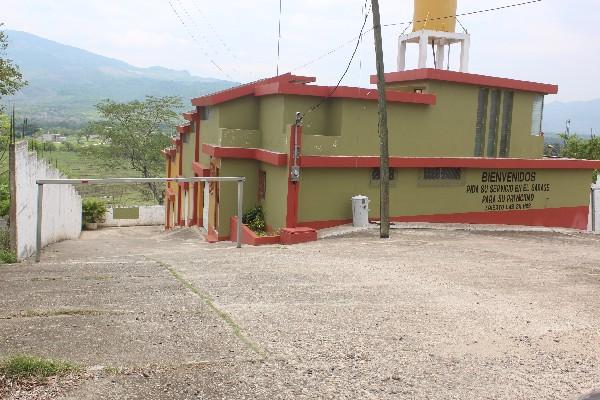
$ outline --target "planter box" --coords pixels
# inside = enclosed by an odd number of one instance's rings
[[[259,236],[249,228],[246,225],[242,224],[241,235],[241,243],[254,246],[266,245],[281,244],[281,238],[279,235],[275,235]],[[231,217],[230,224],[230,240],[236,243],[237,239],[237,217],[233,216],[235,217]]]

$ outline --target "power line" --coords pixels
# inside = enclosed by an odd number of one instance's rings
[[[429,18],[428,17],[427,21],[434,21],[455,18],[463,16],[467,16],[501,10],[537,3],[544,1],[542,0],[532,0],[529,1],[491,8],[462,13],[443,17]],[[382,24],[382,27],[385,27],[401,25],[408,23],[409,22],[402,22],[400,23]],[[413,21],[416,22],[426,22],[426,20]]]
[[[214,66],[230,80],[234,80],[224,69],[211,58],[202,44],[197,38],[181,16],[180,14],[174,6],[171,0],[167,0],[172,10],[175,14],[190,36],[202,49],[205,56],[210,62]]]
[[[234,60],[241,63],[240,59],[239,59],[235,53],[218,32],[211,23],[209,18],[207,16],[202,10],[197,1],[198,0],[192,0],[192,4],[198,13],[203,19],[205,23],[219,42]]]
[[[430,18],[426,21],[431,21],[440,20],[485,13],[523,6],[541,2],[544,0],[532,0],[529,1],[491,8],[473,11],[444,17]],[[355,37],[309,61],[291,70],[294,71],[307,67],[337,52],[361,37]],[[410,25],[414,21],[403,22],[386,24],[380,25],[383,27],[387,27],[403,25]],[[363,35],[368,33],[375,28],[372,27],[362,34]],[[419,20],[414,22],[425,22],[425,20]]]
[[[197,31],[199,32],[204,43],[206,43],[212,50],[216,58],[220,55],[219,49],[215,45],[211,44],[211,42],[206,36],[202,30],[200,26],[196,21],[191,15],[181,0],[175,0],[179,5],[187,17],[190,22],[195,26]],[[233,73],[238,76],[240,75],[239,71],[234,67],[232,67]],[[232,79],[234,78],[229,78]]]
[[[331,96],[335,93],[341,84],[341,83],[347,74],[351,66],[359,48],[362,41],[362,38],[365,33],[364,30],[371,12],[371,7],[365,12],[365,16],[356,45],[349,61],[344,72],[334,88],[333,88],[331,92],[318,103],[315,105],[309,108],[306,112],[302,114],[303,116],[312,112],[316,110],[323,104],[328,101]],[[370,0],[366,0],[364,9],[366,10],[366,2]]]

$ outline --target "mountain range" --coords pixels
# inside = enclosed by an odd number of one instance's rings
[[[102,100],[129,101],[143,98],[147,95],[158,96],[180,96],[186,105],[188,99],[230,87],[237,83],[194,76],[186,71],[179,71],[161,67],[139,68],[118,60],[106,57],[39,37],[25,32],[6,30],[9,43],[7,55],[20,69],[28,83],[18,94],[6,100],[14,101],[19,114],[27,116],[30,121],[45,127],[59,126],[68,127],[80,127],[95,116],[95,105]]]
[[[80,127],[96,116],[94,105],[107,98],[117,101],[128,101],[142,98],[146,95],[160,96],[173,95],[180,96],[186,104],[188,99],[237,85],[233,82],[194,76],[186,71],[179,71],[161,67],[139,68],[118,60],[95,54],[88,51],[55,42],[24,32],[7,30],[9,40],[8,55],[20,68],[29,85],[10,100],[14,100],[18,111],[36,123],[44,127],[60,126],[65,127]],[[543,131],[549,135],[565,131],[565,122],[571,120],[571,131],[587,136],[592,128],[595,133],[600,133],[600,99],[591,101],[563,102],[548,102],[545,107]]]

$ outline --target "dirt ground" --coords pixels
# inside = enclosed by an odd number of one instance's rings
[[[376,231],[353,232],[303,245],[234,248],[231,243],[205,244],[194,230],[162,232],[157,228],[124,228],[85,232],[80,240],[60,243],[45,249],[41,263],[0,267],[0,359],[19,353],[69,360],[86,368],[81,377],[59,380],[35,392],[3,393],[6,398],[113,399],[558,399],[575,399],[600,387],[600,237],[576,232],[472,230],[457,227],[409,226],[394,231],[391,240],[379,240]]]

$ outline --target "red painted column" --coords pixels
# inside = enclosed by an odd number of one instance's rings
[[[166,198],[167,200],[165,204],[166,218],[166,229],[170,229],[171,228],[170,223],[170,206],[171,208],[170,200],[168,192],[169,186],[170,188],[170,183],[167,182]],[[167,177],[171,179],[172,169],[172,162],[170,154],[167,158]]]
[[[201,127],[200,128],[201,122],[201,114],[202,108],[197,106],[197,110],[195,120],[195,137],[196,141],[194,142],[196,143],[195,150],[195,162],[199,162],[200,155],[201,141],[200,131]]]
[[[178,185],[178,201],[177,220],[177,224],[181,226],[185,225],[182,219],[182,190],[180,185]],[[179,137],[180,139],[178,143],[177,147],[179,154],[178,177],[182,176],[183,164],[183,151],[182,153],[183,145],[183,141],[180,133]]]
[[[200,107],[196,107],[195,128],[195,150],[194,161],[199,163],[200,153],[200,149],[201,145],[200,140],[200,126],[201,122],[200,111],[201,111]],[[192,225],[196,225],[200,226],[201,222],[199,217],[201,214],[198,206],[200,182],[194,183],[193,218]]]
[[[291,179],[292,168],[294,159],[294,152],[297,144],[301,148],[302,136],[302,125],[292,125],[290,135],[290,150],[288,160],[288,182],[287,205],[286,228],[293,228],[297,227],[298,221],[298,208],[299,200],[300,182],[293,182]],[[299,165],[301,156],[299,155],[298,160]]]

